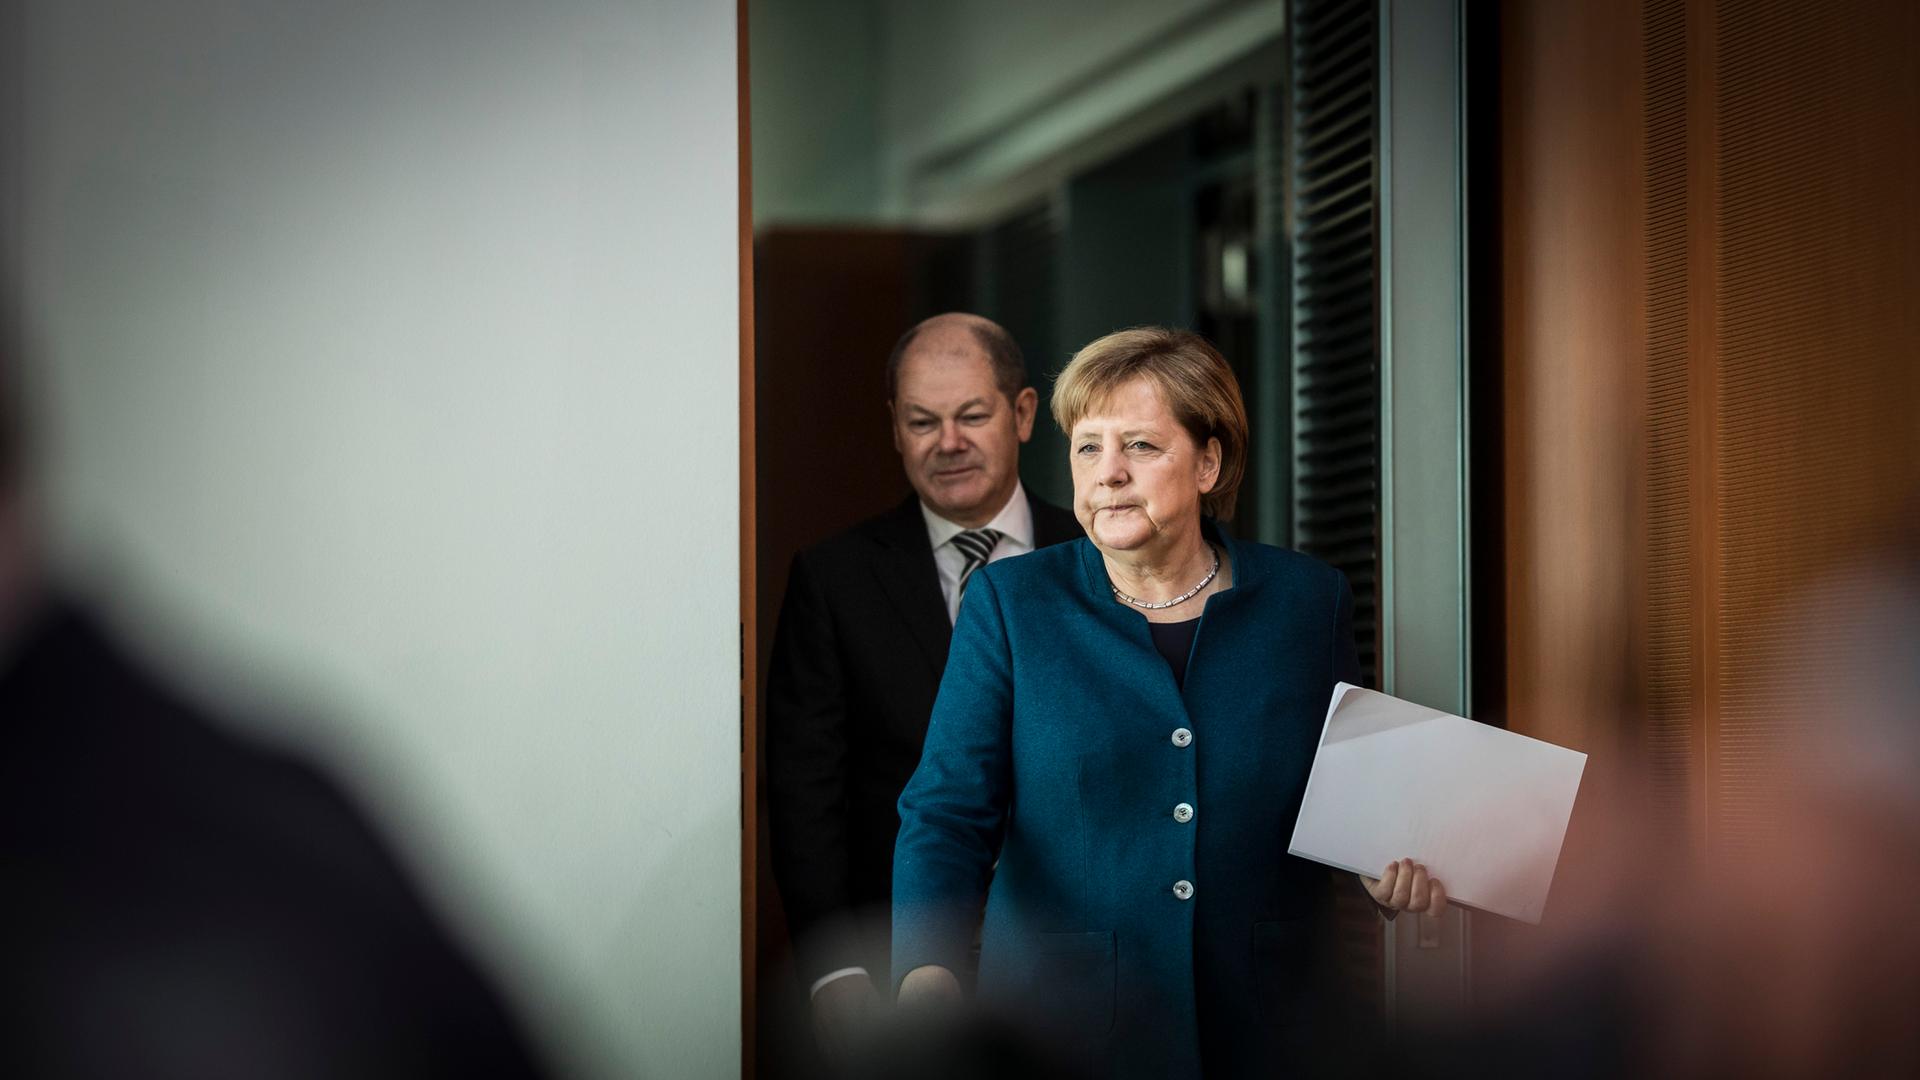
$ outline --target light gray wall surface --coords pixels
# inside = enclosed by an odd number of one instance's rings
[[[1071,2],[1033,3],[1022,0],[891,0],[886,7],[881,167],[887,196],[904,200],[911,173],[930,157],[994,134],[1046,100],[1068,93],[1079,83],[1096,78],[1201,10],[1224,6],[1216,0],[1075,0]]]
[[[1184,114],[1156,115],[1185,88],[1278,37],[1285,17],[1280,0],[756,0],[751,13],[756,225],[884,223],[977,224],[1043,192],[1071,171],[1123,151]]]
[[[579,1076],[736,1077],[740,1026],[736,24],[733,4],[595,3],[24,0],[8,10],[21,62],[7,131],[6,252],[35,346],[47,493],[64,561],[86,570],[142,644],[252,715],[292,716],[271,733],[314,748],[377,813],[438,901],[562,1065]]]
[[[879,146],[882,0],[754,0],[749,17],[754,204],[756,221],[789,225],[862,223],[873,220],[881,202]]]

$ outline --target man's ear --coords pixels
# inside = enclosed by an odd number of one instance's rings
[[[893,446],[897,453],[904,453],[904,448],[901,443],[895,405],[893,401],[889,400],[886,405],[888,417],[888,426]]]
[[[1018,439],[1022,444],[1030,440],[1037,411],[1038,401],[1037,391],[1031,387],[1025,387],[1013,399],[1012,404]]]

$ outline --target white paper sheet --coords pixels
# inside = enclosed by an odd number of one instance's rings
[[[1586,759],[1585,754],[1340,682],[1334,692],[1290,847],[1290,854],[1375,877],[1395,858],[1409,857],[1425,865],[1454,902],[1532,923],[1540,921]]]

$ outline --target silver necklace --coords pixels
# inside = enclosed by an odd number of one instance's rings
[[[1218,549],[1212,549],[1213,555],[1212,567],[1201,581],[1188,591],[1175,598],[1161,602],[1149,602],[1140,600],[1122,591],[1110,581],[1110,588],[1116,598],[1132,606],[1147,610],[1161,610],[1178,605],[1195,596],[1214,580],[1220,568],[1220,557]]]

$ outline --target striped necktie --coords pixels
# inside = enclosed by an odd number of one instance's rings
[[[987,560],[1002,535],[998,530],[985,528],[964,531],[953,536],[950,542],[963,554],[965,561],[958,579],[958,596],[963,596],[970,578]]]

